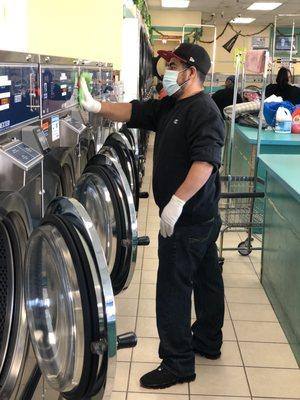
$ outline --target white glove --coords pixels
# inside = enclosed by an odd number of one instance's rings
[[[88,89],[86,81],[84,78],[80,78],[80,86],[82,90],[83,95],[83,99],[81,102],[82,107],[87,111],[89,112],[96,113],[100,112],[101,108],[101,103],[93,99],[93,98],[91,94]]]
[[[174,227],[182,212],[183,206],[185,205],[185,201],[181,200],[177,196],[173,195],[170,201],[165,207],[162,212],[161,216],[160,225],[160,231],[161,235],[165,238],[171,236],[173,236],[172,235],[174,231]]]

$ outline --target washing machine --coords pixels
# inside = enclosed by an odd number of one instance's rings
[[[117,337],[114,297],[105,257],[97,232],[86,210],[76,199],[61,197],[50,202],[40,226],[33,230],[28,243],[25,264],[24,282],[25,286],[25,300],[30,336],[36,358],[45,381],[57,395],[70,400],[89,398],[109,399],[115,374],[116,360],[116,352],[118,348],[133,347],[136,343],[136,336],[132,332]]]
[[[80,180],[77,184],[75,190],[74,195],[85,208],[94,224],[102,245],[106,258],[114,293],[115,295],[126,289],[131,282],[135,267],[138,246],[145,246],[149,244],[148,236],[138,237],[136,213],[133,195],[125,173],[119,163],[119,159],[116,152],[112,147],[104,146],[99,153],[89,161]]]
[[[40,127],[40,123],[38,123],[22,128],[21,140],[44,156],[43,166],[44,176],[44,203],[46,207],[55,197],[63,195],[68,196],[72,196],[76,181],[76,160],[74,154],[74,148],[59,146],[59,141],[53,143],[49,138],[51,134],[51,125],[47,128],[47,132]]]
[[[1,167],[0,180],[0,308],[0,398],[4,400],[16,400],[22,398],[23,389],[28,385],[35,388],[37,393],[40,389],[33,378],[34,373],[38,372],[28,337],[28,330],[25,312],[24,285],[24,262],[27,241],[34,225],[38,224],[43,213],[42,182],[42,155],[16,138],[11,138],[9,134],[2,134],[0,140],[0,163]],[[14,132],[10,133],[15,136]]]

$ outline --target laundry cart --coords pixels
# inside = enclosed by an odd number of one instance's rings
[[[233,138],[235,121],[237,94],[238,89],[237,85],[239,77],[241,64],[243,60],[242,54],[237,53],[236,60],[236,66],[234,96],[234,103],[231,109],[232,115],[231,125],[228,131],[226,154],[226,169],[227,174],[221,176],[221,189],[220,210],[223,222],[220,235],[219,257],[220,265],[224,262],[223,251],[236,250],[243,256],[249,255],[254,250],[261,250],[261,246],[252,246],[253,239],[258,239],[261,243],[264,218],[264,180],[258,177],[258,156],[260,152],[261,133],[263,122],[263,108],[268,70],[269,56],[269,52],[265,51],[262,58],[261,52],[258,53],[252,52],[250,56],[246,53],[246,65],[247,63],[247,56],[256,57],[262,61],[260,66],[263,77],[262,98],[259,104],[260,109],[255,162],[253,176],[242,176],[230,175],[233,150]],[[229,231],[247,232],[246,238],[236,245],[238,247],[224,247],[224,234]],[[249,108],[254,107],[250,103]]]

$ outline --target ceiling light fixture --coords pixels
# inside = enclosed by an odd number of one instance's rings
[[[264,11],[268,11],[273,10],[277,8],[283,4],[279,2],[268,2],[270,3],[264,2],[255,2],[246,9],[255,11],[259,10]]]
[[[247,24],[251,23],[257,19],[255,18],[239,17],[235,18],[230,21],[232,24]]]
[[[162,7],[167,8],[188,8],[190,3],[190,0],[161,0],[161,3]]]

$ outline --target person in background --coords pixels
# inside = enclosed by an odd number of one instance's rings
[[[224,108],[228,106],[233,104],[234,88],[235,79],[234,75],[229,75],[231,76],[228,76],[225,82],[225,88],[218,91],[212,95],[212,99],[214,100],[218,107],[224,119],[224,114],[223,112]],[[237,103],[242,103],[243,101],[240,95],[238,93],[237,95]]]
[[[266,98],[272,95],[274,95],[282,97],[284,101],[289,101],[295,105],[300,104],[300,88],[295,86],[291,85],[292,80],[292,76],[291,71],[287,68],[281,67],[278,72],[276,79],[276,84],[269,84],[266,88]]]
[[[220,196],[220,184],[219,169],[221,162],[221,153],[225,135],[224,122],[216,105],[208,94],[204,93],[203,83],[211,65],[210,57],[204,48],[195,44],[182,43],[175,51],[158,51],[168,64],[164,76],[163,85],[168,95],[161,100],[139,101],[135,100],[130,103],[100,103],[92,98],[84,79],[80,80],[84,96],[83,107],[88,111],[97,113],[113,121],[126,122],[129,127],[144,129],[156,132],[154,148],[153,175],[153,190],[155,201],[159,208],[160,222],[160,231],[158,237],[158,255],[159,261],[156,294],[156,310],[157,326],[160,340],[159,355],[162,361],[157,368],[141,377],[140,385],[151,390],[165,388],[176,384],[195,380],[195,353],[210,359],[216,359],[221,356],[222,330],[224,315],[224,288],[222,274],[219,264],[216,242],[221,226],[218,204]],[[192,292],[194,296],[196,320],[191,326]]]
[[[167,93],[163,86],[164,85],[160,82],[158,82],[156,86],[156,90],[158,94],[158,99],[160,100],[168,95],[167,94]]]

